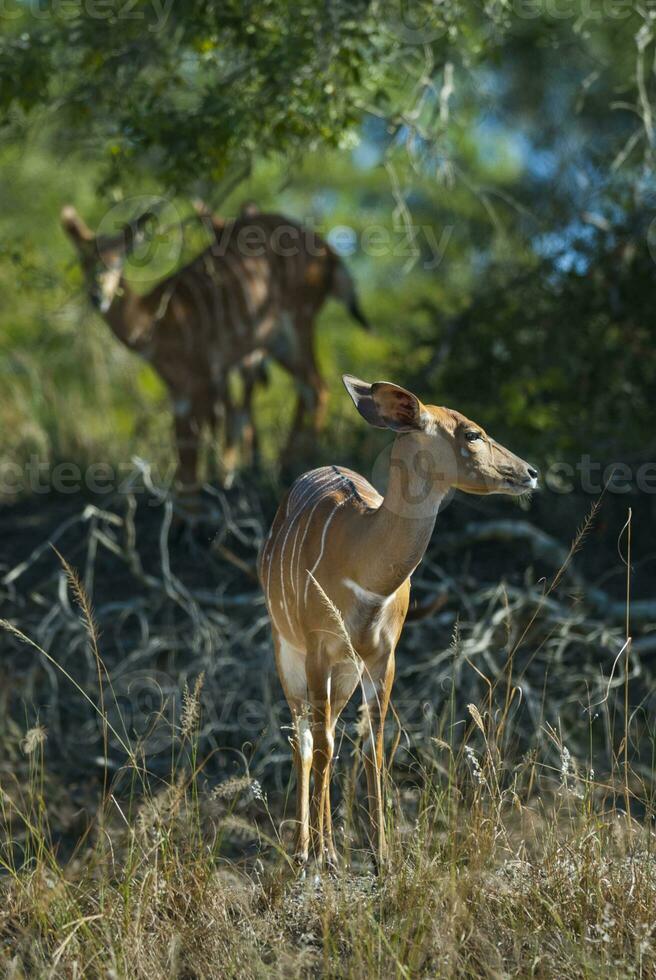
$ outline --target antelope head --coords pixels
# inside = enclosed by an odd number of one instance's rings
[[[410,391],[389,382],[367,383],[346,374],[343,381],[359,412],[370,425],[410,436],[408,448],[412,455],[412,469],[428,481],[445,488],[452,488],[475,494],[502,493],[512,495],[520,495],[537,488],[537,470],[490,437],[482,427],[455,410],[424,404]]]
[[[149,210],[124,226],[114,235],[94,234],[72,206],[68,205],[63,208],[61,214],[62,226],[77,250],[83,272],[88,293],[92,303],[103,314],[107,313],[120,288],[124,265],[127,257],[144,238],[148,226],[156,216],[154,210]]]

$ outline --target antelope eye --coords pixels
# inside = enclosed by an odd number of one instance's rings
[[[481,433],[478,431],[469,431],[465,433],[465,438],[467,442],[473,442],[477,440],[481,439]]]

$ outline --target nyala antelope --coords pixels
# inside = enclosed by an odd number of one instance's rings
[[[350,274],[336,253],[316,234],[284,216],[259,213],[250,208],[235,220],[213,219],[213,241],[197,258],[141,296],[127,284],[123,273],[126,257],[136,248],[155,213],[151,210],[126,226],[116,236],[95,235],[71,206],[62,209],[61,223],[77,249],[91,302],[97,307],[118,339],[149,362],[164,382],[172,402],[178,463],[177,484],[188,491],[196,487],[200,438],[206,426],[215,432],[220,413],[227,408],[225,463],[233,464],[238,433],[227,380],[231,369],[240,368],[245,376],[246,408],[248,413],[260,359],[270,355],[292,375],[298,386],[298,401],[288,445],[292,447],[303,429],[318,430],[323,422],[327,390],[315,360],[315,318],[329,295],[341,300],[360,323],[366,325]]]
[[[484,429],[455,410],[423,404],[414,394],[390,382],[369,383],[344,375],[343,381],[360,415],[372,426],[390,429],[397,434],[392,446],[388,485],[383,498],[362,475],[340,466],[327,466],[305,473],[293,484],[280,506],[259,558],[259,574],[271,620],[276,665],[294,723],[293,750],[297,782],[295,856],[303,865],[311,852],[321,865],[335,866],[336,856],[332,833],[329,785],[336,722],[357,686],[361,686],[367,734],[363,747],[372,843],[378,865],[387,857],[383,815],[383,729],[394,677],[396,648],[408,610],[411,575],[424,557],[441,503],[453,488],[476,494],[523,494],[537,487],[537,471],[491,438]]]

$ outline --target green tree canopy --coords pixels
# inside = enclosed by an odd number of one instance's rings
[[[407,142],[427,165],[451,163],[463,123],[472,139],[484,118],[505,109],[545,154],[562,134],[563,112],[573,112],[577,125],[570,125],[566,142],[585,140],[592,119],[610,136],[600,152],[620,153],[611,135],[633,139],[629,152],[652,138],[648,65],[655,32],[648,12],[622,4],[601,7],[590,0],[573,0],[552,11],[550,2],[523,0],[482,4],[476,0],[329,0],[221,0],[55,0],[47,5],[15,2],[3,5],[0,47],[0,111],[5,138],[13,138],[34,123],[51,127],[60,151],[85,152],[102,161],[107,182],[139,170],[171,188],[187,189],[199,181],[217,182],[246,172],[255,160],[280,153],[290,158],[319,145],[341,145],[366,117],[384,119],[387,143]]]

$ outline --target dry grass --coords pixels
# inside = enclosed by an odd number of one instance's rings
[[[608,788],[577,769],[562,745],[562,772],[549,774],[535,759],[525,765],[540,772],[529,799],[519,788],[527,783],[527,771],[506,772],[492,747],[493,735],[481,717],[485,749],[480,754],[468,744],[455,754],[447,745],[436,745],[434,773],[424,772],[423,787],[400,791],[389,784],[390,865],[377,879],[368,871],[364,854],[352,841],[360,816],[346,787],[338,818],[347,847],[339,876],[297,878],[283,854],[280,823],[268,810],[259,788],[247,777],[220,785],[212,795],[203,792],[194,762],[194,730],[179,732],[174,749],[179,762],[167,785],[125,803],[109,794],[93,816],[86,837],[66,863],[59,861],[49,833],[42,763],[43,735],[29,734],[24,747],[32,761],[29,784],[20,793],[2,792],[4,834],[21,836],[20,853],[4,849],[0,912],[0,967],[6,977],[167,977],[362,976],[439,977],[468,976],[651,977],[656,969],[653,931],[656,902],[656,866],[649,827],[606,803]],[[224,852],[250,842],[249,856],[229,861]],[[134,784],[143,784],[143,769],[134,767]],[[445,757],[449,774],[440,778],[441,756]]]
[[[430,626],[412,628],[397,686],[399,717],[388,726],[391,766],[386,779],[390,864],[375,878],[367,850],[358,734],[342,731],[333,797],[343,864],[338,875],[299,878],[286,856],[291,835],[286,732],[272,713],[257,751],[223,753],[238,764],[216,763],[223,750],[208,734],[208,708],[233,685],[244,700],[254,695],[239,667],[248,643],[255,657],[267,643],[253,626],[253,608],[227,583],[221,612],[215,598],[177,578],[167,543],[171,515],[164,509],[157,574],[138,544],[129,509],[125,527],[107,511],[92,514],[81,577],[66,563],[29,593],[16,590],[20,576],[9,579],[12,619],[4,624],[17,667],[33,656],[44,665],[44,680],[25,689],[39,704],[49,692],[59,709],[50,718],[74,717],[88,740],[86,793],[75,787],[75,767],[61,765],[75,738],[75,726],[40,722],[21,727],[14,712],[1,731],[5,759],[0,764],[0,975],[8,977],[220,977],[656,977],[656,864],[653,843],[654,739],[644,694],[652,683],[626,641],[626,623],[604,623],[559,589],[568,572],[558,569],[548,588],[481,589],[462,604],[471,614],[462,618],[449,645],[444,610]],[[148,729],[134,730],[118,661],[103,647],[111,637],[111,617],[134,618],[141,641],[127,659],[148,670],[166,636],[179,652],[185,637],[191,654],[178,671],[179,690],[164,689],[148,708]],[[96,583],[103,542],[149,589],[148,607],[140,595],[92,607],[87,590]],[[413,712],[401,701],[411,691],[434,710],[421,730],[408,724]],[[258,535],[251,512],[230,517],[237,535]],[[608,648],[604,671],[584,655]],[[38,638],[24,635],[32,614]]]

